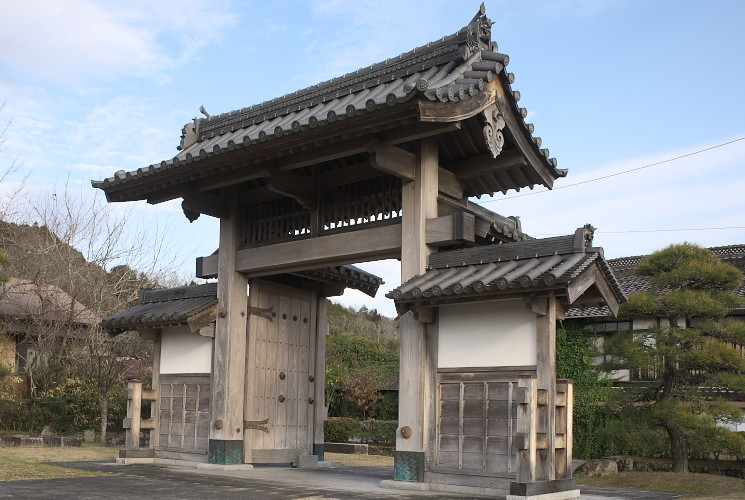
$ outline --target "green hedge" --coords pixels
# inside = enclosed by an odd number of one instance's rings
[[[0,430],[8,432],[34,434],[39,434],[45,425],[50,425],[56,433],[67,433],[73,430],[69,426],[70,416],[66,401],[62,398],[41,398],[36,400],[24,400],[20,401],[8,400],[0,400]]]
[[[368,420],[360,421],[349,418],[341,417],[331,417],[324,424],[324,429],[325,441],[345,443],[354,438],[362,443],[385,445],[390,445],[395,444],[396,431],[399,423],[395,420]]]
[[[0,432],[6,432],[30,434],[38,434],[48,424],[56,434],[70,434],[79,433],[87,429],[100,430],[100,407],[94,392],[80,384],[67,384],[64,390],[48,391],[44,396],[34,399],[17,401],[0,399]],[[118,394],[110,399],[109,406],[108,431],[122,432],[122,422],[126,414],[126,400],[124,394]]]

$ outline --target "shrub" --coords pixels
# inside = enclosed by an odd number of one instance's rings
[[[361,443],[391,445],[395,444],[396,436],[396,432],[398,425],[397,420],[368,420],[357,422],[353,435],[360,438]]]
[[[346,443],[352,435],[352,432],[354,424],[354,420],[350,418],[340,417],[333,417],[324,422],[324,440],[328,442],[333,442]]]

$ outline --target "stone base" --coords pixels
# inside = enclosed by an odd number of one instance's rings
[[[544,500],[563,500],[577,498],[580,496],[580,491],[577,487],[575,478],[561,479],[526,483],[518,482],[511,482],[509,494],[507,500],[527,499]]]
[[[208,462],[212,464],[227,465],[243,465],[243,448],[244,444],[243,440],[216,440],[210,439],[208,447]]]
[[[119,450],[119,458],[155,458],[155,450],[150,448],[144,448],[146,449],[128,450]]]
[[[150,464],[154,464],[156,460],[155,458],[123,458],[116,458],[116,465],[129,465]]]
[[[394,480],[398,481],[415,482],[422,483],[424,476],[424,472],[425,452],[416,452],[400,451],[396,450],[394,454]]]
[[[506,495],[506,500],[565,500],[581,498],[579,489],[572,490],[528,496],[510,495]]]
[[[297,468],[302,469],[314,469],[319,468],[319,457],[316,455],[300,455],[298,461]]]
[[[430,491],[430,483],[412,482],[393,480],[384,480],[380,482],[380,487],[386,489],[392,489],[410,491]]]
[[[182,460],[159,458],[118,458],[116,461],[117,465],[130,465],[145,464],[168,465],[192,468],[199,470],[234,471],[252,470],[255,468],[250,464],[236,464],[228,465],[197,462]]]

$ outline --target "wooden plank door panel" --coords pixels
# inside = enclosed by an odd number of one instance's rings
[[[247,462],[257,463],[296,462],[299,456],[313,453],[314,406],[308,402],[314,393],[314,386],[311,380],[315,367],[316,320],[315,315],[316,298],[314,293],[270,283],[256,279],[251,285],[250,306],[272,311],[273,315],[271,320],[264,316],[252,314],[249,319],[247,350],[245,420],[256,423],[266,420],[265,429],[246,429],[244,436],[244,455]]]

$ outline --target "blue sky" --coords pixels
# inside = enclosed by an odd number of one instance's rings
[[[588,221],[598,227],[595,243],[604,247],[608,258],[647,253],[674,242],[691,241],[707,246],[745,243],[743,189],[745,185],[745,140],[680,159],[595,182],[584,181],[649,165],[745,137],[745,100],[743,96],[745,36],[745,1],[715,0],[706,3],[677,0],[536,0],[529,2],[487,1],[487,14],[494,22],[492,37],[511,60],[508,70],[516,74],[515,85],[539,136],[570,175],[549,192],[541,187],[478,201],[501,215],[521,215],[524,230],[534,236],[567,234]],[[31,197],[67,185],[87,197],[96,195],[88,181],[108,177],[119,169],[132,170],[175,156],[181,127],[197,115],[201,104],[213,115],[255,104],[387,58],[452,33],[467,24],[478,9],[479,1],[338,0],[257,2],[58,0],[4,0],[0,28],[0,100],[5,102],[0,122],[13,121],[0,167],[18,157],[28,178],[26,191]],[[136,227],[156,227],[174,249],[173,266],[185,277],[193,275],[193,257],[210,254],[217,246],[218,222],[206,215],[190,225],[175,202],[154,207],[137,203],[113,207],[116,212],[128,211]],[[361,266],[384,277],[388,288],[398,285],[398,263],[385,261]],[[392,303],[381,294],[373,301],[352,292],[342,300],[394,314]],[[0,194],[14,191],[19,175],[0,184]]]

